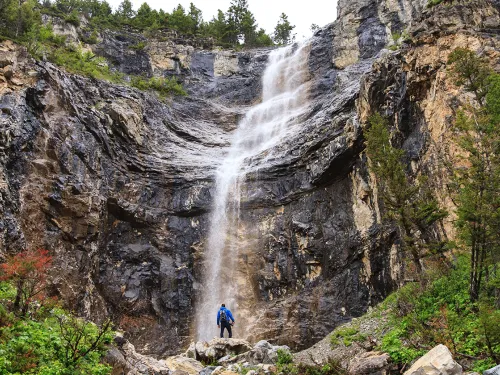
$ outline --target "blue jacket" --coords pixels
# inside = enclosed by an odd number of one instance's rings
[[[220,325],[220,314],[223,309],[226,313],[227,318],[233,322],[235,322],[235,321],[232,315],[230,310],[224,307],[221,307],[217,314],[217,325]]]

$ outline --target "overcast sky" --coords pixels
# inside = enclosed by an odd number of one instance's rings
[[[310,26],[314,23],[323,26],[336,20],[336,12],[337,0],[248,0],[249,9],[254,15],[259,27],[263,28],[270,34],[272,34],[282,12],[286,13],[291,24],[297,26],[294,30],[298,39],[311,36]],[[231,0],[146,0],[151,7],[157,10],[161,8],[166,11],[170,12],[179,4],[183,5],[187,10],[191,1],[195,6],[202,10],[204,21],[210,21],[220,8],[225,13],[230,5]],[[131,0],[136,10],[145,0],[136,0]],[[110,0],[110,4],[116,9],[121,0]]]

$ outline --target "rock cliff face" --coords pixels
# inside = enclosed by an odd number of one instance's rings
[[[260,100],[261,78],[269,50],[235,52],[208,50],[208,42],[194,46],[173,37],[147,39],[129,31],[103,34],[93,50],[108,57],[115,68],[127,74],[179,75],[190,95],[161,102],[153,95],[129,88],[65,73],[49,63],[32,61],[21,48],[4,42],[0,49],[0,253],[7,254],[26,248],[46,247],[56,256],[51,292],[60,295],[69,306],[95,319],[110,314],[141,353],[172,354],[192,341],[193,319],[204,262],[203,256],[214,189],[214,173],[230,143],[230,135],[249,106]],[[361,314],[396,287],[404,265],[398,255],[394,228],[382,226],[376,186],[363,153],[362,127],[368,115],[379,110],[390,116],[397,134],[395,140],[407,150],[413,173],[425,172],[435,176],[437,194],[443,191],[446,178],[435,164],[447,139],[455,105],[463,98],[446,76],[446,55],[457,46],[479,50],[498,63],[499,3],[493,0],[460,1],[426,10],[424,1],[340,0],[339,20],[317,32],[309,42],[310,91],[308,107],[301,130],[293,133],[274,150],[274,157],[257,173],[248,175],[242,200],[241,227],[249,243],[238,260],[239,279],[249,297],[239,302],[240,321],[236,334],[253,341],[266,337],[299,349],[322,339],[335,325]],[[383,48],[399,43],[392,34],[406,32],[412,41],[393,52]],[[436,236],[452,235],[451,227],[436,228]],[[144,48],[129,48],[143,41]]]

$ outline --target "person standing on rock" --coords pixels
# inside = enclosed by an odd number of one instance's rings
[[[223,338],[224,336],[224,329],[227,329],[229,336],[229,338],[232,338],[232,328],[231,328],[235,321],[230,310],[225,307],[225,304],[222,304],[217,314],[217,324],[220,329],[221,329],[220,333],[220,337]]]

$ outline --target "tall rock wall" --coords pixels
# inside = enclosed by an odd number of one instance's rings
[[[61,296],[69,306],[94,319],[110,314],[140,352],[157,354],[174,353],[193,338],[195,313],[205,260],[204,253],[214,187],[215,168],[225,153],[237,123],[250,106],[260,100],[261,80],[269,49],[240,52],[203,49],[210,46],[166,38],[146,39],[130,30],[102,35],[94,51],[109,57],[116,69],[129,74],[176,75],[183,80],[189,96],[161,101],[153,94],[69,74],[47,62],[33,62],[20,47],[3,42],[0,49],[0,235],[0,254],[5,255],[26,248],[47,247],[55,256],[51,293]],[[498,61],[498,2],[482,0],[467,1],[425,9],[424,2],[359,0],[355,2],[339,1],[339,20],[317,32],[309,42],[309,104],[300,129],[289,134],[257,172],[247,175],[242,197],[240,235],[246,240],[237,261],[243,298],[238,302],[236,334],[252,340],[269,337],[295,348],[302,348],[324,337],[335,325],[360,315],[395,288],[403,275],[404,263],[397,246],[397,234],[392,226],[382,225],[377,188],[363,152],[363,127],[369,115],[377,110],[390,116],[395,132],[394,141],[407,150],[412,173],[432,173],[444,205],[451,207],[445,193],[446,176],[435,162],[443,150],[436,148],[449,138],[454,108],[463,97],[446,76],[446,55],[457,46],[469,47]],[[393,52],[384,48],[397,43],[391,34],[405,31],[413,41]],[[436,229],[435,236],[452,235],[451,225]],[[249,163],[259,164],[266,155],[259,155]],[[145,40],[144,49],[129,48]]]

